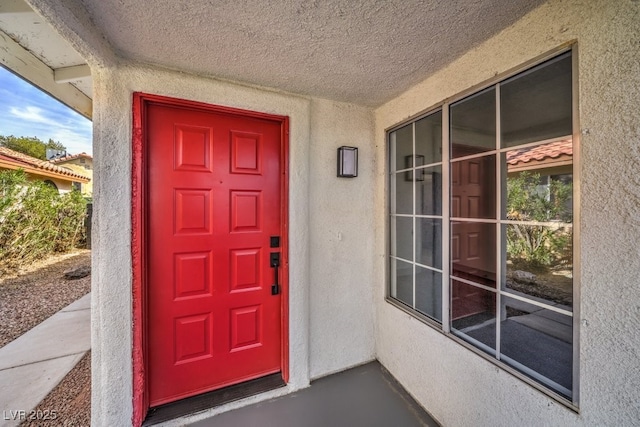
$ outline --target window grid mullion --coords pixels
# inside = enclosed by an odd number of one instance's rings
[[[442,303],[442,328],[445,333],[450,333],[451,329],[450,312],[450,230],[450,162],[449,120],[449,104],[446,102],[442,109],[442,168],[441,192],[442,196],[442,234],[441,239],[442,251],[442,281],[441,285]]]
[[[479,158],[486,157],[497,153],[499,151],[495,149],[491,149],[493,150],[489,150],[483,151],[479,153],[462,156],[450,159],[451,163],[460,162],[465,162],[463,161]]]
[[[521,301],[531,305],[543,308],[547,310],[551,311],[570,317],[574,318],[575,317],[573,312],[562,309],[555,306],[543,303],[540,302],[527,296],[521,296],[511,292],[507,291],[499,291],[504,297],[513,299]]]
[[[463,283],[473,287],[485,290],[490,292],[497,293],[498,293],[497,289],[493,287],[481,284],[468,279],[462,278],[451,274],[450,279],[451,279],[461,283]]]
[[[418,214],[417,213],[416,218],[433,219],[442,219],[442,216],[440,215],[432,215]]]
[[[408,263],[412,263],[412,261],[395,255],[390,255],[390,258],[393,259],[401,261]]]
[[[502,311],[502,300],[501,295],[503,271],[501,225],[498,221],[496,225],[496,287],[497,291],[496,298],[496,325],[495,329],[496,335],[496,357],[499,361],[501,357],[501,323],[503,314]],[[496,107],[496,155],[496,166],[495,170],[496,174],[496,183],[495,187],[496,195],[495,199],[496,203],[496,220],[501,219],[502,191],[502,185],[501,181],[502,175],[501,156],[500,152],[501,144],[501,122],[500,83],[495,85]]]
[[[507,244],[506,225],[514,224],[551,227],[572,227],[574,222],[579,224],[579,177],[577,171],[579,145],[577,101],[577,55],[572,56],[572,90],[573,134],[566,137],[573,137],[573,189],[574,217],[571,223],[558,222],[516,221],[508,220],[503,214],[507,206],[508,165],[503,159],[509,151],[543,145],[563,138],[558,137],[516,145],[512,147],[502,147],[502,129],[501,98],[502,82],[497,82],[469,97],[493,89],[495,98],[495,148],[485,152],[451,159],[451,102],[442,102],[442,162],[417,166],[414,159],[417,154],[417,118],[411,119],[411,128],[413,167],[404,169],[399,172],[412,172],[413,179],[411,183],[412,199],[411,214],[390,214],[393,221],[398,217],[412,218],[412,261],[412,296],[411,307],[417,311],[417,274],[420,266],[436,272],[437,269],[419,263],[417,258],[421,251],[417,246],[421,242],[422,236],[418,229],[422,218],[441,219],[442,227],[441,243],[442,257],[442,299],[441,303],[443,332],[451,334],[451,278],[451,269],[452,246],[451,225],[457,221],[495,224],[495,290],[476,283],[469,284],[495,293],[495,354],[492,358],[500,366],[504,365],[509,370],[509,365],[516,366],[516,371],[522,372],[549,388],[555,393],[559,390],[577,405],[579,380],[579,330],[577,308],[572,312],[540,302],[529,295],[513,294],[505,288],[507,268]],[[501,357],[501,336],[502,322],[507,320],[506,302],[509,297],[573,318],[573,382],[571,391],[555,383],[548,384],[550,380],[507,356]],[[451,216],[451,173],[454,162],[494,155],[496,163],[495,175],[495,218],[455,218]],[[442,164],[441,196],[442,216],[419,214],[417,170],[431,168]],[[579,258],[576,254],[580,241],[579,230],[573,231],[573,301],[579,301]],[[392,205],[395,213],[396,204],[394,199]],[[454,278],[464,283],[466,279]],[[397,153],[392,149],[394,159]]]
[[[388,265],[391,273],[390,282],[390,288],[388,292],[389,297],[397,295],[397,260],[393,262],[394,254],[397,254],[397,243],[396,220],[395,214],[397,213],[396,201],[397,197],[397,174],[395,173],[396,163],[397,139],[395,133],[390,133],[389,136],[390,156],[389,169],[391,172],[390,178],[391,184],[391,195],[389,200],[390,204],[390,214],[388,222],[390,228],[389,237],[390,243],[388,247],[390,258]]]
[[[427,265],[420,263],[416,262],[416,266],[433,271],[441,274],[443,273],[442,269],[438,269],[438,268]]]
[[[429,164],[416,166],[415,169],[417,170],[431,168],[439,166],[443,163],[441,162],[437,162]]]
[[[451,217],[451,222],[483,223],[489,224],[510,225],[538,226],[549,227],[553,227],[560,226],[569,228],[573,228],[573,224],[564,222],[556,221],[541,222],[539,221],[527,221],[506,219],[506,220],[491,218],[484,218]],[[395,216],[410,216],[407,214],[398,214]]]
[[[391,179],[393,184],[392,191],[392,195],[390,199],[391,204],[390,209],[392,215],[397,213],[397,205],[396,201],[397,197],[397,179],[398,175],[395,171],[396,165],[397,138],[395,133],[391,133],[389,137],[390,149],[391,153],[389,167],[391,171]]]
[[[413,255],[412,260],[412,276],[413,284],[412,288],[413,292],[412,299],[412,307],[416,310],[416,286],[417,282],[416,277],[416,256],[417,258],[416,249],[417,236],[416,209],[416,193],[417,193],[415,164],[416,162],[416,123],[415,120],[412,124],[412,163],[413,167],[412,180],[412,243],[412,251]]]

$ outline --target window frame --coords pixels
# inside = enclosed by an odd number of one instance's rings
[[[580,391],[580,297],[581,271],[580,254],[581,240],[580,235],[581,213],[581,180],[580,173],[581,167],[578,74],[578,45],[576,41],[571,41],[443,100],[398,123],[385,129],[385,219],[385,255],[384,259],[385,291],[385,301],[439,332],[570,409],[579,413]],[[573,237],[573,253],[572,362],[572,391],[571,400],[538,382],[456,335],[451,331],[450,300],[450,279],[451,275],[450,250],[452,219],[450,213],[450,167],[452,159],[450,155],[450,105],[492,87],[496,87],[496,112],[500,111],[500,83],[567,52],[571,52],[571,72],[573,163],[572,167],[573,181],[573,217],[572,221]],[[392,174],[391,163],[394,157],[391,152],[391,133],[439,111],[442,113],[442,190],[442,324],[412,308],[391,296],[391,261],[392,194],[391,179]],[[498,170],[502,154],[516,147],[500,147],[501,137],[497,136],[495,150]],[[496,193],[497,217],[500,210],[501,196],[498,188]],[[496,114],[496,133],[500,134],[500,115]],[[532,143],[522,144],[522,147],[542,144],[543,140]],[[505,252],[497,240],[496,253]],[[501,233],[502,225],[497,219],[497,234]],[[500,300],[499,284],[497,284],[498,305]],[[498,179],[495,187],[502,185]],[[501,177],[499,170],[496,177]]]

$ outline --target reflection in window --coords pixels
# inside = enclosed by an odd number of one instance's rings
[[[500,360],[568,399],[573,397],[573,347],[572,343],[573,305],[573,165],[571,57],[569,52],[500,83],[500,108],[496,112],[487,97],[483,103],[473,100],[490,92],[486,91],[451,106],[451,243],[451,325],[457,335],[488,353],[500,352]],[[479,117],[489,118],[494,112],[501,124],[501,133],[492,146],[481,138],[492,125],[488,124],[484,131],[471,124]],[[461,112],[460,108],[467,100],[475,102],[475,107]],[[499,165],[491,165],[486,159],[494,159],[493,153],[498,153]],[[489,304],[499,295],[499,306]],[[499,213],[494,204],[499,193]],[[495,318],[500,319],[500,329],[496,328]],[[454,158],[473,155],[462,161]],[[493,292],[498,279],[501,286]],[[491,111],[479,112],[478,107]]]
[[[417,169],[415,172],[416,180],[416,215],[442,215],[442,166],[435,166],[433,167]]]
[[[413,182],[405,180],[403,176],[395,174],[392,179],[392,191],[394,204],[393,207],[395,214],[413,214]]]
[[[494,218],[496,210],[496,194],[495,190],[496,172],[495,155],[490,155],[459,161],[451,162],[451,216],[455,218]]]
[[[424,164],[431,164],[443,161],[442,160],[442,113],[439,111],[416,121],[415,125],[416,153],[423,156]]]
[[[540,300],[546,304],[570,311],[573,305],[573,262],[572,227],[566,224],[557,224],[549,226],[512,224],[503,226],[504,237],[507,243],[507,257],[505,277],[502,282],[506,288],[520,294],[525,294]]]
[[[546,304],[557,306],[570,311],[573,305],[573,232],[572,224],[573,214],[573,182],[572,178],[573,154],[572,138],[559,140],[509,151],[502,155],[502,166],[507,175],[506,198],[504,203],[503,218],[508,220],[503,227],[503,240],[506,245],[506,273],[503,281],[504,287],[514,292],[541,299]]]
[[[451,227],[451,268],[453,276],[491,287],[496,287],[496,224],[472,222],[454,222]]]
[[[451,299],[451,314],[452,328],[465,335],[462,337],[470,338],[482,344],[480,348],[490,353],[495,354],[495,348],[496,336],[495,331],[496,309],[496,293],[465,283],[456,280],[452,280]]]
[[[403,127],[391,133],[390,138],[392,148],[395,152],[396,161],[392,170],[400,170],[405,168],[405,158],[412,155],[413,147],[413,125],[411,124]]]
[[[437,321],[442,321],[442,277],[441,273],[428,269],[416,266],[416,298],[415,305],[417,310]]]
[[[502,167],[507,176],[506,203],[502,218],[519,221],[536,221],[540,222],[553,221],[572,222],[572,181],[573,153],[572,138],[561,140],[509,151],[502,154]]]
[[[394,217],[394,225],[392,228],[392,238],[394,238],[396,243],[392,249],[392,255],[408,261],[413,261],[413,219],[409,217]]]
[[[514,298],[502,297],[503,311],[506,315],[506,319],[501,322],[501,359],[522,371],[527,375],[559,392],[566,397],[571,397],[572,381],[572,347],[573,337],[572,318],[563,314],[539,307]]]
[[[391,212],[391,281],[390,297],[401,302],[422,319],[426,317],[440,323],[445,332],[453,334],[495,359],[496,364],[513,368],[527,381],[534,381],[575,404],[574,372],[578,372],[573,342],[574,308],[573,242],[575,234],[573,200],[574,168],[572,54],[568,52],[453,103],[447,103],[449,122],[440,123],[446,116],[439,112],[423,117],[390,132]],[[442,150],[439,132],[448,137],[449,150]],[[442,263],[442,250],[448,246],[449,263]],[[449,294],[449,301],[442,301],[442,295]]]
[[[500,84],[500,90],[501,104],[500,113],[503,147],[512,147],[525,143],[545,140],[572,134],[571,56],[569,52],[519,74]]]
[[[392,283],[391,296],[392,296],[410,306],[413,306],[413,269],[412,264],[403,261],[392,259],[392,269],[395,273],[392,279]]]
[[[416,218],[416,257],[416,262],[426,266],[432,267],[438,269],[442,268],[442,219]]]
[[[390,229],[391,283],[390,296],[420,314],[440,323],[442,319],[442,213],[443,209],[442,186],[442,111],[438,110],[422,117],[389,133],[390,153]]]
[[[454,104],[450,108],[451,157],[456,158],[480,153],[493,150],[496,146],[496,97],[494,87],[466,98]]]

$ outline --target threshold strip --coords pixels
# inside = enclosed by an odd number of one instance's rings
[[[198,395],[173,402],[149,409],[147,416],[142,425],[143,427],[155,425],[169,420],[192,414],[223,405],[224,404],[285,386],[281,373],[276,373],[267,376]]]

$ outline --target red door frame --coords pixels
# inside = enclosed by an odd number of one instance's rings
[[[149,104],[157,104],[174,107],[181,107],[214,113],[228,114],[243,117],[264,119],[280,123],[282,131],[281,136],[281,214],[282,218],[281,235],[282,273],[281,279],[282,309],[281,328],[282,332],[281,355],[281,369],[284,382],[289,381],[289,338],[288,319],[289,315],[288,298],[288,239],[289,127],[289,117],[219,106],[144,93],[136,92],[133,96],[132,169],[131,208],[132,234],[131,238],[132,262],[132,297],[133,325],[132,329],[133,405],[132,425],[139,426],[143,423],[149,408],[149,393],[146,370],[147,305],[146,294],[146,247],[147,205],[146,160],[147,152],[146,129],[146,109]]]

